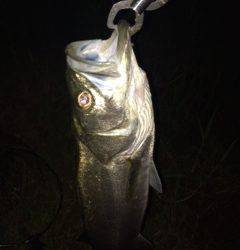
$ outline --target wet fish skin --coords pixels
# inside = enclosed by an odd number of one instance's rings
[[[111,38],[105,41],[98,40],[78,42],[69,45],[66,50],[68,66],[67,79],[73,102],[73,121],[79,152],[78,175],[78,181],[80,189],[80,196],[86,232],[92,245],[97,249],[103,249],[107,250],[134,249],[135,245],[142,243],[143,249],[150,249],[150,245],[140,235],[143,220],[148,200],[149,184],[152,184],[160,192],[161,184],[153,162],[154,128],[154,121],[150,90],[145,73],[138,67],[130,39],[128,23],[121,22],[117,30],[113,34]],[[78,96],[85,91],[92,95],[93,102],[88,110],[79,107]],[[150,176],[152,172],[154,176]]]

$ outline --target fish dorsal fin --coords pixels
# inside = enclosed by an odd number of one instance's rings
[[[159,176],[155,165],[153,161],[154,160],[151,160],[149,168],[149,178],[150,186],[152,186],[157,192],[162,193],[162,185],[161,180]]]

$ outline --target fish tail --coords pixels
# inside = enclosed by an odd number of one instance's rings
[[[132,244],[129,244],[132,246],[128,246],[130,245],[124,247],[116,246],[115,247],[111,246],[101,246],[97,244],[96,245],[92,245],[87,235],[88,234],[83,233],[78,240],[80,242],[84,244],[84,249],[89,250],[117,250],[115,249],[122,250],[153,250],[153,244],[149,241],[146,239],[140,234],[133,240]]]
[[[80,236],[77,241],[82,245],[80,246],[86,250],[92,250],[94,249],[91,243],[90,244],[90,240],[86,232],[83,232]]]
[[[135,239],[133,243],[133,250],[152,250],[153,248],[153,244],[146,239],[140,234],[135,238]]]

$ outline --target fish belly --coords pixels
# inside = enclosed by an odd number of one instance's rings
[[[87,234],[90,242],[95,249],[115,250],[126,249],[131,249],[131,245],[138,236],[141,230],[141,226],[147,203],[149,186],[148,179],[148,169],[141,164],[141,159],[132,161],[122,161],[114,160],[106,165],[97,160],[91,151],[80,142],[79,147],[78,181],[80,189],[80,198],[82,206],[82,212],[84,220],[85,228]]]

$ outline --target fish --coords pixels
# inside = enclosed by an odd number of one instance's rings
[[[78,148],[77,178],[79,187],[79,197],[82,208],[81,212],[84,221],[85,235],[88,241],[94,249],[114,250],[131,249],[152,249],[152,244],[142,236],[141,232],[149,194],[149,184],[158,192],[162,192],[162,184],[153,160],[153,155],[155,131],[154,115],[151,94],[146,74],[138,65],[133,49],[129,24],[125,21],[120,21],[109,39],[103,40],[99,39],[73,42],[68,45],[66,49],[67,70],[66,77],[72,103],[73,128]]]

